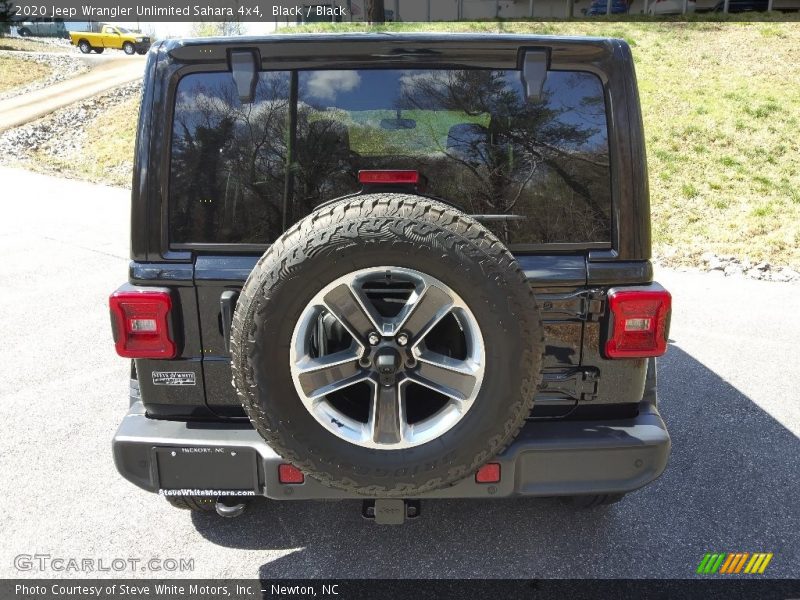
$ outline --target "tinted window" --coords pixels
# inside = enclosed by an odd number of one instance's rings
[[[255,104],[241,107],[229,73],[189,75],[179,84],[173,140],[171,211],[171,238],[173,242],[271,242],[290,224],[305,216],[320,203],[360,189],[356,176],[360,169],[418,169],[425,181],[425,192],[455,204],[468,213],[482,217],[483,222],[509,244],[564,242],[607,242],[610,238],[610,181],[606,118],[602,84],[593,74],[575,72],[550,72],[540,100],[530,101],[525,97],[519,71],[461,70],[364,70],[356,71],[302,71],[298,78],[297,133],[290,196],[284,204],[284,186],[289,87],[288,73],[261,73]]]
[[[169,211],[170,219],[170,240],[174,243],[266,243],[274,240],[284,228],[283,209],[289,76],[285,73],[262,73],[257,86],[257,100],[251,104],[241,104],[230,73],[188,75],[181,80],[176,99],[172,146]]]

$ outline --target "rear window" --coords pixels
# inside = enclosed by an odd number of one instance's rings
[[[333,70],[260,73],[254,103],[241,105],[230,73],[195,73],[184,76],[177,87],[172,134],[169,206],[169,235],[172,245],[220,243],[267,244],[321,203],[359,190],[359,169],[416,169],[422,175],[425,194],[441,198],[479,219],[511,247],[531,244],[610,242],[611,192],[605,100],[600,79],[587,72],[549,72],[540,100],[527,100],[518,70]],[[290,106],[291,87],[297,85],[297,106]]]

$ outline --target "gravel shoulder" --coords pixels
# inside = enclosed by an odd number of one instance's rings
[[[122,55],[105,57],[94,56],[87,58],[93,65],[89,71],[24,94],[0,100],[0,131],[8,130],[30,122],[80,101],[105,93],[106,91],[131,82],[141,82],[145,61],[141,56],[130,57]]]
[[[102,94],[60,109],[45,117],[22,126],[0,133],[0,164],[76,179],[81,179],[121,186],[130,186],[133,160],[134,128],[129,125],[136,120],[141,89],[139,81],[109,90]]]
[[[90,71],[91,63],[79,56],[63,53],[16,51],[0,50],[0,57],[8,59],[22,59],[38,63],[48,68],[51,72],[45,77],[31,82],[24,85],[0,92],[0,101],[8,99],[48,87],[54,84]]]
[[[767,261],[754,262],[746,258],[742,258],[732,255],[720,255],[710,252],[706,252],[699,257],[699,265],[695,267],[677,266],[671,264],[669,257],[657,256],[652,260],[657,266],[682,272],[706,273],[737,279],[744,278],[765,281],[799,283],[800,279],[800,272],[790,267],[773,264]]]

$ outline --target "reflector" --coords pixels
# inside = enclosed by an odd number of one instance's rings
[[[501,465],[498,463],[487,463],[476,471],[475,480],[478,483],[496,483],[500,481],[501,477]]]
[[[304,483],[304,475],[296,466],[289,464],[281,464],[278,468],[279,482],[283,484],[300,484]]]
[[[278,466],[279,482],[283,484],[300,484],[304,483],[304,475],[296,466],[289,464],[282,464]]]

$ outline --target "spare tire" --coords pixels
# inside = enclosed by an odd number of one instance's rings
[[[475,220],[444,204],[412,194],[365,194],[322,207],[289,229],[262,256],[243,287],[234,315],[231,339],[233,381],[240,399],[256,429],[276,452],[313,478],[329,486],[372,497],[410,497],[455,483],[473,472],[512,442],[530,412],[542,369],[543,331],[534,296],[516,260],[497,238]]]

